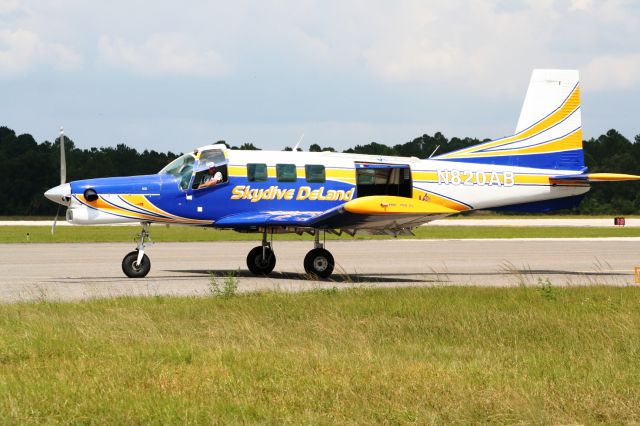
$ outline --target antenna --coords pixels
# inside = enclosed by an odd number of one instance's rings
[[[438,149],[439,149],[440,145],[437,145],[436,147],[428,158],[430,158],[435,154]]]
[[[294,147],[293,150],[294,152],[298,151],[299,146],[304,137],[304,132],[299,139],[297,143]]]

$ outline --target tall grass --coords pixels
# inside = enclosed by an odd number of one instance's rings
[[[554,288],[483,289],[451,288],[324,291],[296,294],[262,293],[226,298],[128,298],[75,303],[45,303],[0,305],[0,418],[7,423],[257,423],[330,424],[490,422],[499,423],[631,423],[640,421],[640,288]]]

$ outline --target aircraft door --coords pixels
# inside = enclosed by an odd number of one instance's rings
[[[412,198],[412,186],[411,171],[409,165],[397,164],[361,163],[356,163],[356,173],[357,197],[377,195],[388,195]]]
[[[198,156],[194,169],[193,177],[189,188],[196,191],[194,193],[207,189],[228,183],[228,161],[223,149],[216,148],[201,151]]]

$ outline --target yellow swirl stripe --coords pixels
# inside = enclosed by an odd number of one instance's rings
[[[414,187],[413,194],[413,198],[417,199],[424,200],[426,195],[428,200],[446,207],[458,211],[465,211],[470,210],[470,207],[447,198],[418,189]]]
[[[444,154],[439,158],[457,158],[462,156],[466,157],[468,154],[473,153],[479,150],[484,150],[505,144],[525,139],[548,129],[566,118],[573,113],[580,104],[580,89],[578,84],[569,97],[565,101],[560,108],[534,125],[513,136],[470,147],[450,154]]]
[[[112,204],[100,197],[94,201],[89,201],[81,194],[77,194],[76,197],[80,202],[98,210],[111,214],[122,216],[133,219],[138,219],[143,221],[169,223],[198,224],[211,224],[213,221],[183,218],[175,216],[171,217],[160,217],[153,215],[145,214],[129,210]]]
[[[486,152],[471,152],[465,155],[465,158],[499,157],[502,156],[534,154],[543,154],[571,150],[580,149],[582,146],[582,129],[578,128],[573,132],[567,135],[562,138],[544,143],[526,148],[520,148],[509,150]]]

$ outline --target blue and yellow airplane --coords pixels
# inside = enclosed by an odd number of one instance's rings
[[[72,224],[108,224],[140,222],[143,227],[135,250],[125,256],[122,263],[123,272],[130,278],[145,277],[151,268],[145,249],[151,223],[180,224],[261,233],[263,242],[248,253],[247,266],[253,274],[268,274],[275,268],[276,258],[272,245],[273,234],[288,232],[309,233],[315,236],[314,248],[304,258],[304,269],[312,276],[328,278],[334,269],[334,258],[321,241],[320,233],[372,233],[405,234],[425,223],[461,212],[480,209],[498,209],[527,212],[540,212],[575,206],[590,188],[590,181],[638,180],[640,176],[609,173],[588,174],[584,164],[578,72],[573,70],[534,70],[514,135],[427,159],[320,152],[243,151],[231,150],[222,144],[204,146],[181,156],[154,175],[101,178],[63,183],[47,191],[45,197],[68,207],[65,219]]]

